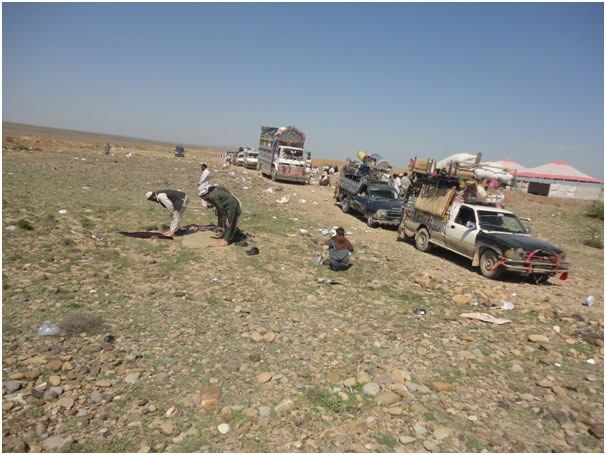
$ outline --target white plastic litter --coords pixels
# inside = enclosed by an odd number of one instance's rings
[[[511,303],[506,301],[503,299],[502,298],[500,302],[501,304],[500,310],[512,310],[515,308],[514,304]]]
[[[43,323],[39,328],[37,334],[40,336],[49,336],[58,335],[60,332],[60,328],[57,326],[53,324]]]
[[[594,297],[593,296],[589,296],[583,304],[584,306],[588,306],[589,307],[594,305],[595,301]]]
[[[306,203],[306,200],[305,199],[301,199],[300,198],[299,203]]]
[[[306,234],[309,232],[306,230],[301,228],[300,230],[299,228],[300,233],[302,234]]]
[[[6,227],[6,230],[11,231],[13,231],[17,229],[17,227],[13,225]]]
[[[271,187],[266,190],[266,191],[270,193],[274,193],[274,189],[275,188]]]
[[[289,201],[289,196],[288,195],[284,196],[280,199],[275,201],[282,204],[284,203],[288,203]]]
[[[245,186],[242,188],[245,190],[250,188],[246,186]]]
[[[595,360],[593,359],[589,359],[588,358],[587,363],[591,364],[595,364]]]
[[[60,210],[59,209],[59,214],[67,214],[67,210],[62,210],[64,209]]]
[[[218,426],[218,431],[222,434],[226,434],[230,431],[230,427],[229,424],[225,423],[223,423]]]

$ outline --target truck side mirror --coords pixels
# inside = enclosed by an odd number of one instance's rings
[[[476,227],[475,223],[471,221],[467,221],[466,225],[466,229],[467,228],[474,230]]]
[[[529,234],[531,233],[531,227],[526,227],[525,230],[526,233]]]

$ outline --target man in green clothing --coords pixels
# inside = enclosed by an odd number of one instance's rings
[[[242,212],[242,207],[240,201],[226,189],[221,187],[211,186],[201,190],[199,196],[204,200],[214,205],[217,209],[219,217],[224,216],[226,229],[223,234],[223,238],[218,240],[217,244],[220,246],[226,246],[233,243],[237,229],[237,221]]]

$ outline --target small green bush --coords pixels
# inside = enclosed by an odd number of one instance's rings
[[[27,230],[34,230],[34,229],[33,225],[28,221],[23,219],[17,222],[17,226],[22,229]]]
[[[603,249],[603,234],[601,230],[597,228],[593,227],[589,227],[589,230],[586,237],[583,242],[583,244],[594,248]]]
[[[604,202],[602,201],[592,201],[592,203],[588,206],[586,214],[586,216],[599,219],[604,220]]]
[[[71,334],[78,334],[84,332],[89,334],[99,332],[102,327],[102,319],[98,316],[80,312],[72,312],[74,313],[67,314],[59,324],[60,328],[66,333]]]

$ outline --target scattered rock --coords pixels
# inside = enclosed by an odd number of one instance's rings
[[[138,372],[134,372],[127,375],[124,380],[125,383],[133,385],[134,384],[138,381],[141,375],[142,374]]]
[[[370,383],[366,383],[363,387],[363,393],[369,395],[373,396],[377,395],[380,391],[380,386],[377,384],[373,382],[368,382]]]
[[[272,374],[268,372],[263,372],[257,376],[257,382],[261,384],[262,384],[266,383],[272,379]]]
[[[533,342],[540,343],[544,343],[549,341],[547,337],[543,335],[535,334],[530,334],[532,335],[528,335],[528,339]]]
[[[443,427],[439,427],[435,429],[433,433],[433,437],[438,440],[442,440],[447,438],[451,436],[451,431],[449,428]]]
[[[11,393],[12,393],[20,389],[21,389],[21,384],[19,381],[13,380],[5,383],[5,386],[8,392]]]
[[[388,391],[379,391],[375,396],[375,400],[378,404],[387,406],[401,401],[401,397],[397,393]],[[374,384],[372,383],[368,383],[367,385]]]
[[[216,386],[212,386],[200,390],[200,403],[203,408],[207,411],[212,411],[216,409],[219,403],[222,393],[221,387]]]
[[[284,400],[275,407],[274,410],[278,415],[283,416],[287,415],[288,414],[294,409],[295,405],[293,401],[289,399],[285,399],[287,400]]]
[[[433,389],[438,392],[448,391],[453,389],[453,384],[437,381],[431,383]]]

